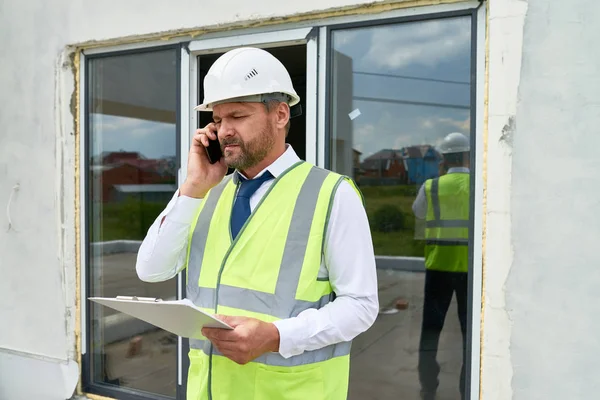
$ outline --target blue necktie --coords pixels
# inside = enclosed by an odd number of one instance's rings
[[[234,239],[236,238],[240,230],[250,215],[251,213],[250,202],[250,198],[263,183],[274,178],[268,170],[263,175],[257,178],[250,180],[243,180],[239,188],[235,202],[233,207],[230,226],[232,237]]]

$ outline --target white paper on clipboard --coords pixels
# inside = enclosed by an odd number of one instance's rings
[[[111,308],[149,323],[179,336],[187,338],[198,339],[205,339],[201,332],[202,327],[212,328],[233,329],[232,327],[210,314],[203,311],[194,305],[192,301],[188,299],[165,301],[159,299],[139,297],[119,296],[115,298],[89,297],[89,300]]]

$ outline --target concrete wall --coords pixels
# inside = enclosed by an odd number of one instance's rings
[[[600,53],[591,49],[598,49],[600,5],[594,0],[582,0],[573,3],[546,0],[530,2],[525,25],[523,59],[513,146],[512,238],[514,259],[507,283],[507,307],[514,323],[511,346],[514,375],[513,382],[514,399],[580,399],[597,397],[600,390],[597,357],[600,352],[599,328],[600,304],[597,291],[600,286],[600,277],[597,247],[600,236],[600,190],[597,185],[600,180],[600,134]],[[534,150],[541,143],[543,151]]]
[[[598,335],[600,307],[597,296],[600,279],[596,246],[600,233],[598,220],[600,168],[598,127],[600,123],[600,53],[592,50],[597,48],[598,29],[594,26],[600,18],[600,7],[596,1],[563,2],[551,0],[521,1],[490,1],[490,38],[489,113],[486,253],[486,295],[483,354],[483,399],[555,400],[596,398],[600,389],[597,360],[600,349]]]

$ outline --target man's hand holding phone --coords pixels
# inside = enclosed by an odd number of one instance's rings
[[[220,149],[220,145],[218,141],[216,127],[214,123],[210,123],[205,128],[197,130],[193,138],[188,158],[187,177],[180,190],[180,194],[190,197],[197,198],[204,198],[209,190],[221,182],[227,171],[227,167],[221,155]],[[211,157],[207,154],[209,149]],[[215,147],[218,146],[218,151]],[[218,160],[215,159],[220,156]]]

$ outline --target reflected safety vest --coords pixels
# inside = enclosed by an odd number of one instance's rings
[[[426,240],[425,251],[425,264],[427,269],[450,272],[468,272],[469,209],[470,177],[468,173],[450,173],[434,179],[426,180],[425,189],[427,200],[427,210],[425,236]]]
[[[356,189],[351,179],[300,161],[276,179],[233,241],[230,231],[230,218],[238,187],[230,175],[206,195],[192,229],[187,262],[187,297],[205,311],[224,315],[253,317],[268,322],[292,317],[309,308],[319,309],[334,299],[335,295],[329,281],[318,277],[322,257],[324,238],[333,198],[338,185],[346,178]],[[348,390],[350,341],[307,352],[286,359],[278,353],[266,353],[246,365],[240,365],[223,356],[208,340],[190,339],[190,362],[187,391],[187,400],[238,400],[242,399],[269,400],[273,399],[324,400],[346,399]]]

